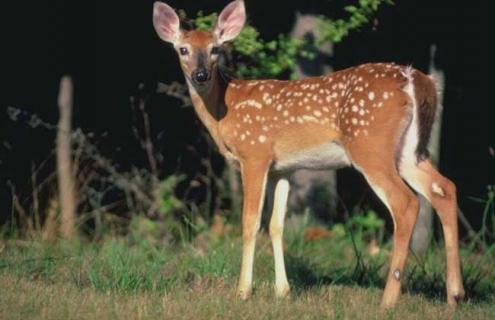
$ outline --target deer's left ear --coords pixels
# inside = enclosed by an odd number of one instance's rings
[[[238,36],[242,29],[245,23],[246,17],[244,1],[242,0],[236,0],[227,5],[222,11],[219,16],[215,27],[214,31],[220,43],[226,42],[231,40]]]

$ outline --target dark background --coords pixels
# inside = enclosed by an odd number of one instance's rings
[[[133,115],[128,98],[139,93],[138,84],[144,83],[144,92],[152,93],[158,82],[183,81],[175,52],[156,37],[151,23],[152,1],[103,1],[92,3],[82,1],[20,2],[2,10],[2,22],[0,113],[0,222],[6,222],[11,216],[11,190],[7,182],[11,182],[19,193],[29,194],[31,167],[39,164],[53,152],[55,132],[41,128],[32,128],[22,121],[12,121],[5,110],[10,106],[34,113],[46,121],[55,124],[57,120],[56,100],[60,76],[67,73],[73,77],[75,84],[74,126],[95,134],[100,149],[123,169],[132,165],[145,165],[144,155],[132,133]],[[411,65],[428,72],[431,43],[437,46],[436,65],[445,72],[446,79],[440,162],[440,170],[458,184],[460,206],[476,228],[479,224],[483,207],[468,198],[486,196],[487,185],[495,183],[494,157],[489,154],[489,147],[495,148],[493,121],[493,77],[489,71],[493,59],[487,52],[492,40],[488,6],[481,1],[441,1],[409,0],[382,7],[373,23],[352,34],[336,47],[331,63],[337,69],[371,61],[391,61]],[[158,146],[164,155],[161,174],[165,175],[180,170],[193,172],[197,169],[194,154],[186,147],[205,144],[200,134],[201,127],[191,108],[180,108],[177,100],[153,95],[147,107]],[[323,14],[332,17],[343,17],[342,7],[349,1],[274,1],[246,0],[249,21],[260,30],[263,38],[269,39],[292,30],[295,11]],[[370,193],[361,176],[349,170],[339,172],[339,193],[348,208]],[[192,17],[201,9],[206,13],[221,10],[229,1],[199,0],[195,1],[167,1],[174,8],[183,9]],[[51,162],[45,168],[46,174],[53,170],[54,166]]]

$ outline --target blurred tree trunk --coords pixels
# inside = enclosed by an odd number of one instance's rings
[[[438,93],[438,97],[436,118],[432,130],[429,147],[432,162],[437,165],[439,164],[440,146],[441,130],[443,106],[443,91],[445,83],[444,76],[444,72],[436,67],[435,62],[436,47],[433,43],[430,48],[430,63],[429,72],[436,82]],[[420,209],[418,217],[412,237],[411,248],[416,254],[423,255],[427,248],[431,238],[433,211],[431,205],[424,197],[420,195]]]
[[[42,235],[42,239],[45,241],[51,242],[55,240],[58,232],[58,228],[57,213],[59,210],[59,202],[54,198],[50,199],[50,200],[46,210],[46,216],[43,227]]]
[[[60,208],[60,232],[63,237],[68,239],[74,237],[76,232],[75,226],[76,216],[76,199],[74,187],[75,187],[74,178],[72,169],[71,146],[71,121],[73,101],[73,85],[70,76],[63,76],[60,82],[58,101],[59,113],[60,111],[57,135],[57,163],[58,185]]]
[[[316,171],[304,170],[297,170],[292,177],[292,191],[289,200],[289,205],[293,208],[303,209],[304,207],[308,207],[319,217],[327,219],[329,215],[335,212],[337,205],[337,179],[335,170]],[[333,45],[327,42],[324,46],[318,47],[310,45],[306,49],[316,54],[314,59],[300,59],[296,68],[296,73],[298,78],[317,76],[331,72],[332,69],[328,62],[333,53]],[[294,26],[291,32],[291,36],[295,38],[303,38],[310,41],[316,39],[318,30],[317,23],[317,16],[309,14],[302,14],[296,11],[296,18]]]

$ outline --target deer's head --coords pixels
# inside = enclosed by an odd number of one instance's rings
[[[181,29],[179,18],[173,9],[165,3],[159,2],[154,2],[153,19],[154,28],[161,39],[172,44],[179,56],[181,67],[188,82],[200,91],[208,90],[217,74],[216,70],[219,51],[220,46],[224,43],[235,38],[241,31],[244,25],[246,17],[245,12],[245,8],[243,0],[236,0],[227,5],[220,14],[214,28],[208,31],[197,30],[187,31]]]

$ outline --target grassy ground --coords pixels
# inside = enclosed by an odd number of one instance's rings
[[[422,260],[410,255],[408,271],[404,280],[404,294],[395,310],[381,312],[379,306],[390,249],[390,244],[370,248],[362,239],[341,235],[323,233],[324,239],[311,238],[302,230],[288,228],[286,238],[286,262],[293,291],[289,299],[277,300],[273,295],[273,262],[269,239],[264,233],[259,236],[255,267],[255,291],[251,300],[243,302],[235,299],[235,288],[240,262],[240,239],[236,232],[217,237],[206,232],[193,242],[171,246],[152,245],[149,241],[113,238],[94,243],[66,243],[46,244],[36,241],[4,240],[0,243],[0,319],[251,319],[448,319],[495,319],[495,258],[492,254],[480,255],[466,249],[462,251],[464,268],[463,273],[468,299],[454,314],[444,303],[444,250],[434,245]]]

